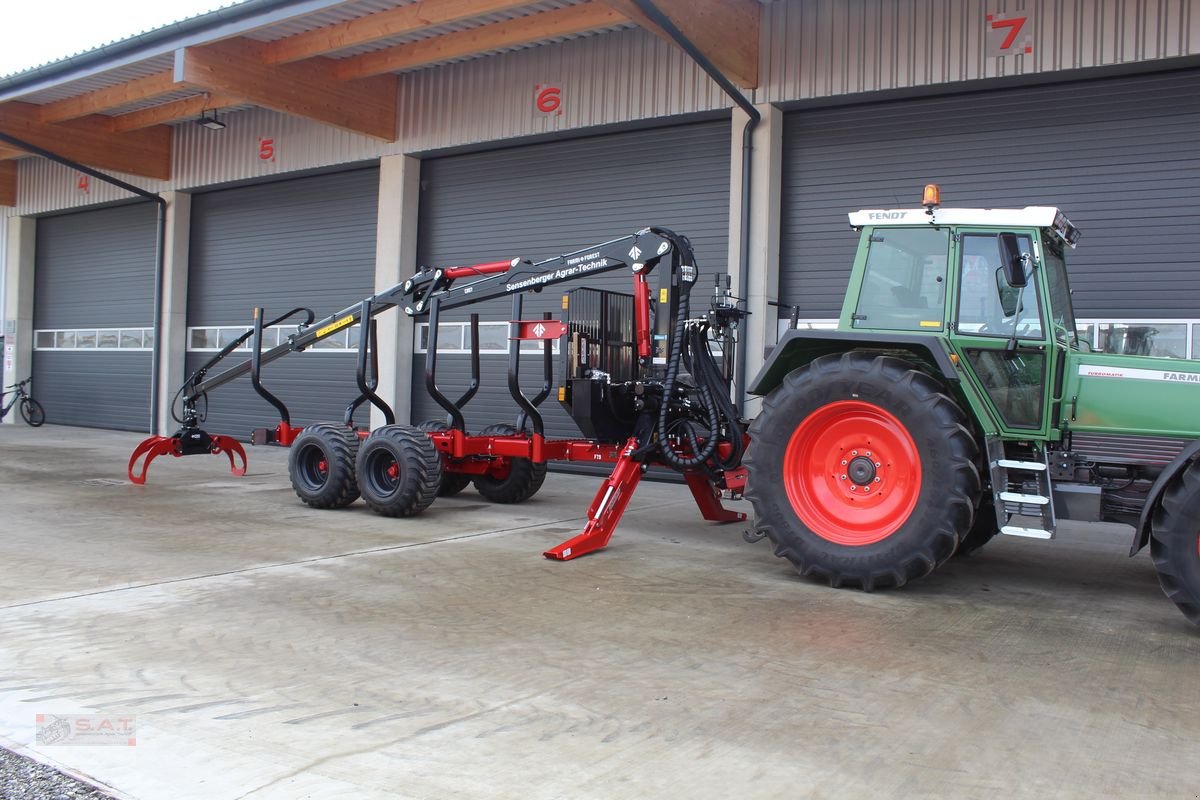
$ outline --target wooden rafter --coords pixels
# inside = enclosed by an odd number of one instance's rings
[[[48,123],[55,123],[99,113],[131,103],[154,98],[177,90],[171,69],[148,76],[128,81],[120,84],[40,106],[40,121]]]
[[[759,80],[759,47],[761,6],[757,0],[654,0],[654,5],[733,83],[743,88],[757,88]],[[644,15],[633,0],[603,0],[606,4],[626,15],[641,26],[674,44],[674,40]]]
[[[159,179],[168,179],[170,174],[172,130],[163,126],[125,133],[115,133],[112,118],[94,115],[57,124],[47,124],[41,121],[39,107],[29,103],[12,102],[0,105],[0,131],[85,165]]]
[[[15,206],[17,195],[17,164],[13,161],[0,161],[0,206]]]
[[[235,97],[262,107],[306,118],[387,141],[395,141],[397,134],[397,79],[390,75],[361,80],[341,81],[335,73],[335,62],[320,57],[296,63],[269,65],[263,61],[264,44],[248,39],[233,39],[199,47],[187,48],[176,53],[175,76],[177,82],[201,90]]]
[[[0,144],[0,161],[19,158],[26,156],[28,154],[17,148],[9,146],[5,144]]]
[[[515,19],[430,38],[336,61],[336,75],[343,79],[363,78],[448,60],[557,37],[583,33],[627,22],[627,17],[601,3],[592,0],[588,3],[533,14]]]
[[[291,36],[268,44],[263,52],[266,63],[287,63],[330,53],[339,50],[417,31],[437,25],[456,22],[487,14],[500,12],[528,5],[531,0],[440,0],[436,2],[420,0],[418,2]]]
[[[192,117],[197,117],[204,111],[217,110],[240,104],[240,100],[231,96],[213,93],[206,93],[170,102],[148,108],[112,117],[114,130],[118,132],[132,131]]]

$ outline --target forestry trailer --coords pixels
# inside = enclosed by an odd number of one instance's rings
[[[405,517],[470,484],[492,502],[521,502],[538,491],[550,459],[615,463],[591,505],[584,532],[544,554],[564,561],[605,546],[641,477],[654,463],[681,472],[706,519],[738,522],[745,515],[724,508],[719,499],[744,494],[756,513],[750,538],[768,537],[802,575],[868,591],[900,585],[927,574],[951,556],[976,551],[998,533],[1051,540],[1059,519],[1124,522],[1134,526],[1131,556],[1148,544],[1164,591],[1191,621],[1200,625],[1200,375],[1198,362],[1095,352],[1077,336],[1065,261],[1080,233],[1057,208],[943,209],[931,184],[920,208],[865,210],[848,215],[860,239],[837,331],[788,329],[749,388],[763,397],[761,413],[748,425],[729,397],[734,334],[745,313],[720,283],[708,307],[694,311],[689,295],[699,276],[688,239],[657,227],[534,265],[521,259],[422,271],[402,284],[317,323],[308,320],[283,345],[261,352],[262,309],[245,337],[255,341],[248,361],[209,378],[207,372],[239,343],[229,347],[181,388],[182,428],[173,436],[147,439],[130,458],[130,477],[140,484],[154,456],[226,451],[237,473],[246,463],[237,440],[201,431],[196,405],[214,387],[248,372],[256,389],[282,413],[277,428],[255,432],[253,441],[291,445],[289,469],[295,492],[310,506],[333,509],[362,498],[376,512]],[[448,416],[416,428],[396,424],[368,376],[374,339],[366,325],[360,338],[358,395],[341,422],[293,429],[285,405],[261,385],[260,366],[394,306],[430,322],[425,386]],[[456,402],[436,385],[438,317],[441,311],[511,294],[509,387],[519,411],[514,422],[469,435],[462,410],[478,388],[478,334],[473,335],[474,381]],[[633,294],[576,288],[564,299],[565,320],[521,320],[521,294],[616,268],[632,273]],[[520,343],[526,339],[544,340],[544,382],[536,397],[525,397],[519,386]],[[545,439],[539,405],[554,392],[587,438]],[[352,410],[365,401],[379,407],[390,424],[369,433],[351,428]],[[550,339],[565,337],[560,375],[553,377]],[[660,265],[658,291],[647,278]]]

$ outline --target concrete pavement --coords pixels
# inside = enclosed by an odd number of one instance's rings
[[[551,474],[540,494],[522,506],[490,506],[470,489],[411,520],[381,519],[360,504],[339,512],[309,511],[290,492],[284,450],[250,449],[250,474],[233,479],[223,458],[158,459],[144,488],[124,481],[125,462],[139,435],[67,428],[0,426],[0,736],[10,746],[83,773],[133,798],[478,798],[1115,797],[1200,796],[1200,636],[1162,595],[1147,555],[1126,558],[1130,532],[1122,526],[1068,526],[1054,543],[1003,538],[901,590],[872,594],[833,590],[802,580],[763,543],[746,544],[738,526],[703,523],[684,486],[643,483],[609,549],[569,563],[547,562],[539,553],[577,531],[599,479]],[[33,745],[37,713],[85,713],[136,717],[135,747]]]

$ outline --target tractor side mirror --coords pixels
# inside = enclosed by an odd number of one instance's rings
[[[1008,285],[1014,288],[1022,288],[1027,285],[1027,281],[1024,266],[1024,257],[1020,247],[1018,235],[1011,233],[1001,233],[998,238],[1001,255],[1003,275]]]

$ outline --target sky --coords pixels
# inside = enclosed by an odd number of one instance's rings
[[[184,18],[232,4],[234,0],[16,0],[5,3],[0,19],[0,77],[53,61]]]

